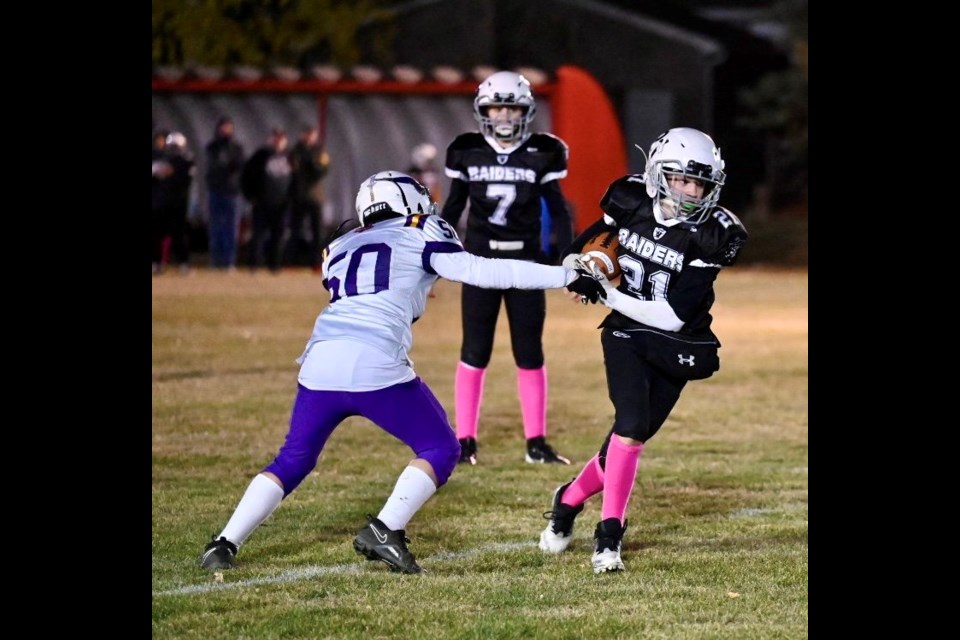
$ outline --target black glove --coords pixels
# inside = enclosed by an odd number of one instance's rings
[[[575,270],[579,277],[565,287],[567,290],[578,294],[582,297],[584,304],[588,303],[595,304],[602,298],[606,299],[607,295],[601,283],[585,270],[579,268]]]

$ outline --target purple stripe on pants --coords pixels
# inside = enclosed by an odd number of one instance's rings
[[[459,444],[443,408],[427,385],[418,377],[411,381],[375,391],[354,392],[338,391],[314,391],[299,385],[286,438],[275,459],[264,470],[277,476],[283,484],[285,496],[290,494],[316,465],[320,454],[332,432],[348,417],[357,415],[365,417],[412,449],[416,456],[430,463],[438,479],[438,486],[445,484],[456,465],[460,451]]]

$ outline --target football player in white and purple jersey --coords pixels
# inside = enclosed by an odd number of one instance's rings
[[[206,547],[198,562],[205,569],[231,569],[240,546],[315,467],[329,435],[349,416],[363,416],[411,448],[415,458],[405,467],[379,514],[362,527],[353,541],[355,550],[368,559],[385,562],[393,572],[418,573],[422,570],[407,547],[406,526],[416,512],[448,479],[460,456],[460,446],[440,402],[415,372],[409,354],[412,342],[412,325],[424,312],[430,289],[439,277],[483,287],[537,289],[566,287],[596,300],[603,287],[583,270],[512,260],[482,258],[465,252],[454,229],[437,215],[428,190],[410,176],[392,170],[375,174],[361,184],[355,201],[360,226],[334,239],[323,251],[323,284],[330,294],[329,304],[319,314],[301,357],[297,391],[286,439],[273,461],[254,477],[223,530]]]

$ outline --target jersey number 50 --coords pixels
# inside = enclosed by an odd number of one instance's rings
[[[390,263],[392,250],[389,245],[382,243],[373,243],[361,246],[351,253],[346,252],[335,256],[331,259],[328,267],[331,273],[336,273],[335,265],[341,261],[349,255],[350,257],[342,283],[341,290],[341,278],[335,275],[329,276],[327,280],[331,291],[331,304],[342,297],[356,295],[360,293],[377,293],[389,288],[390,270]],[[374,255],[364,260],[368,253]]]

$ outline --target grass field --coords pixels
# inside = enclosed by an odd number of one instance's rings
[[[590,568],[592,532],[600,514],[600,495],[586,504],[567,553],[547,557],[535,547],[554,488],[573,477],[600,444],[613,418],[604,380],[597,325],[607,311],[572,303],[559,291],[549,291],[545,344],[549,381],[548,438],[575,466],[526,465],[515,373],[503,311],[481,411],[479,465],[460,468],[409,524],[410,547],[427,573],[415,576],[391,574],[383,564],[363,561],[350,544],[366,513],[377,514],[411,452],[365,420],[351,418],[333,434],[315,470],[242,547],[238,568],[215,575],[198,569],[196,558],[211,535],[220,531],[252,477],[271,460],[283,438],[295,390],[298,356],[327,297],[317,277],[308,271],[222,274],[199,269],[191,278],[170,273],[153,279],[152,454],[152,629],[154,638],[240,639],[299,638],[364,639],[511,638],[788,639],[807,638],[807,432],[807,271],[738,267],[725,271],[718,280],[714,327],[723,343],[721,371],[710,379],[690,383],[670,419],[644,451],[628,513],[630,524],[622,547],[626,572],[596,576]],[[459,285],[443,281],[414,330],[414,365],[453,417],[453,378],[460,342]]]

